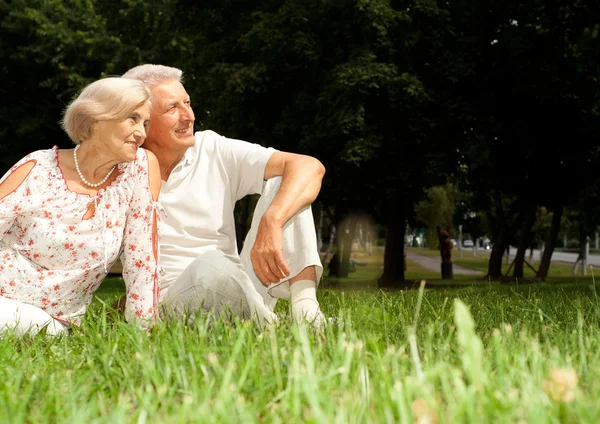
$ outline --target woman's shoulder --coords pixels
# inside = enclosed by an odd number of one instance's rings
[[[157,158],[155,154],[151,151],[147,149],[142,148],[138,150],[138,155],[142,154],[141,155],[145,156],[145,160],[147,161],[149,169],[150,168],[157,168],[159,163]]]
[[[34,162],[34,167],[41,166],[44,168],[52,167],[53,169],[56,165],[58,148],[59,147],[55,146],[51,149],[46,149],[34,151],[29,153],[23,157],[16,163],[11,167],[13,171],[23,165],[30,162]]]
[[[147,173],[151,163],[155,162],[158,163],[156,156],[152,152],[148,150],[143,148],[139,148],[136,154],[136,157],[133,162],[127,164],[132,172],[135,174],[143,173]]]
[[[158,160],[156,156],[152,151],[144,149],[140,149],[145,151],[147,156],[148,166],[148,171],[150,188],[153,198],[157,199],[159,194],[162,183],[161,178],[160,166]]]
[[[138,157],[141,155],[143,158],[144,164],[144,175],[147,176],[153,194],[156,198],[160,190],[161,180],[160,166],[157,158],[155,154],[151,151],[147,149],[141,148],[138,151]]]
[[[0,198],[2,198],[8,193],[14,192],[18,188],[22,186],[25,181],[29,181],[25,185],[29,191],[34,181],[46,184],[49,180],[53,180],[56,174],[55,170],[56,166],[54,165],[56,153],[55,149],[49,149],[45,150],[40,150],[29,153],[12,166],[4,175],[0,177],[0,183],[3,187],[0,191],[4,193]]]
[[[160,171],[158,159],[154,153],[144,148],[139,148],[136,154],[136,158],[133,162],[129,164],[129,172],[134,178],[134,180],[139,180],[140,177],[145,180],[149,178],[151,179],[158,178],[160,182]]]
[[[139,148],[136,154],[136,159],[134,160],[134,164],[137,165],[138,171],[142,170],[147,173],[150,169],[156,169],[158,166],[158,160],[155,154],[151,151],[143,148]]]

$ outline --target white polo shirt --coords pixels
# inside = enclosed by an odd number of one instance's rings
[[[165,212],[161,217],[160,228],[160,265],[163,271],[160,278],[161,298],[186,267],[201,254],[211,250],[219,250],[230,255],[238,255],[235,231],[234,210],[236,201],[250,194],[260,194],[263,187],[265,167],[270,157],[276,150],[256,144],[224,137],[212,131],[202,131],[195,134],[196,143],[186,151],[185,155],[172,171],[167,182],[163,181],[159,200]]]

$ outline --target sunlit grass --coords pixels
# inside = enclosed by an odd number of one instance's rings
[[[0,423],[108,423],[191,422],[362,423],[472,423],[476,422],[521,423],[595,423],[600,421],[600,309],[595,286],[590,281],[561,284],[502,285],[481,283],[453,288],[429,288],[429,282],[420,289],[389,291],[351,289],[359,280],[376,278],[377,260],[361,268],[348,279],[340,279],[338,288],[322,287],[318,296],[325,314],[338,319],[321,334],[304,326],[289,325],[286,301],[277,306],[283,325],[263,332],[247,321],[228,323],[200,315],[188,322],[161,323],[148,335],[106,312],[106,307],[124,292],[120,279],[110,279],[104,282],[81,328],[62,338],[15,338],[9,335],[0,339]]]
[[[362,262],[366,262],[366,265],[356,265],[356,272],[349,272],[348,277],[342,278],[328,277],[328,273],[327,264],[325,264],[323,287],[337,287],[352,288],[357,290],[377,288],[377,282],[383,272],[383,258],[380,252],[369,255],[363,252],[355,252],[352,256]],[[440,277],[439,272],[433,271],[428,268],[421,266],[415,262],[407,260],[405,273],[405,277],[407,281],[417,282],[423,279],[436,279]]]

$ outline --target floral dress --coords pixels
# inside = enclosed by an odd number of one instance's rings
[[[144,327],[150,326],[157,317],[158,288],[157,243],[153,243],[153,227],[158,219],[158,205],[152,196],[149,182],[148,159],[144,150],[139,148],[134,162],[118,164],[117,168],[118,176],[108,187],[99,190],[95,197],[70,191],[58,163],[58,150],[56,146],[52,149],[33,152],[14,165],[0,182],[20,166],[32,161],[35,165],[18,188],[0,200],[0,296],[39,307],[57,320],[78,325],[93,295],[120,254],[123,267],[123,277],[126,287],[126,319],[135,321]]]

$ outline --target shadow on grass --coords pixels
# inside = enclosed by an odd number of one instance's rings
[[[122,296],[125,292],[125,285],[123,279],[120,277],[114,276],[106,277],[96,292],[96,296],[102,297],[103,301],[112,302],[116,300]]]

